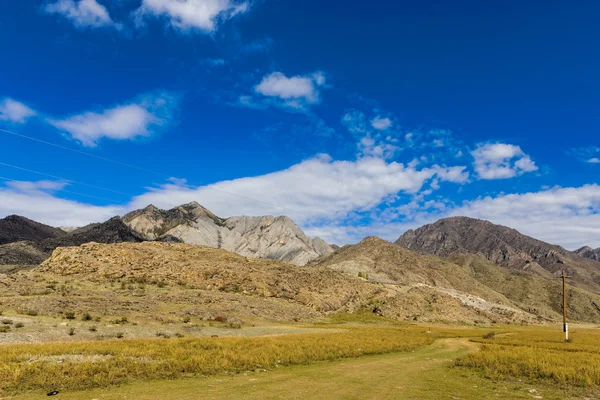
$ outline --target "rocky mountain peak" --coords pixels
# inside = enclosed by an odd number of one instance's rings
[[[303,265],[314,259],[332,253],[333,249],[321,239],[308,237],[288,216],[267,216],[257,217],[243,216],[224,219],[217,216],[197,202],[192,202],[174,208],[168,211],[157,209],[151,213],[146,213],[142,210],[129,213],[123,219],[128,226],[147,240],[173,241],[224,249],[249,257],[275,259]]]
[[[575,253],[582,257],[589,259],[595,260],[596,261],[600,261],[600,248],[596,249],[594,249],[588,246],[585,246],[573,252]]]
[[[65,235],[66,233],[60,229],[36,222],[24,217],[15,215],[12,215],[0,220],[0,244],[4,244],[22,241],[38,241],[46,239],[59,237]]]

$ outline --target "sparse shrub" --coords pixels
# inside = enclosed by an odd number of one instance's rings
[[[0,325],[0,333],[6,333],[10,331],[11,329],[9,325]]]
[[[2,316],[4,311],[2,310],[0,310],[0,316]]]
[[[358,277],[360,278],[364,278],[362,279],[368,280],[368,275],[367,273],[359,272],[358,273]]]
[[[157,337],[161,337],[167,339],[171,338],[170,337],[170,335],[166,333],[162,332],[157,332],[156,335]]]
[[[13,323],[13,321],[9,319],[5,319],[1,321],[3,325],[12,325]]]
[[[95,332],[97,331],[97,327],[96,326],[92,326],[87,329],[91,332]]]
[[[127,324],[129,322],[127,317],[122,317],[122,318],[115,320],[111,321],[112,324],[121,325]]]
[[[242,325],[238,323],[232,322],[233,323],[229,323],[229,327],[233,329],[241,329]]]
[[[75,328],[70,328],[68,332],[69,336],[74,336],[75,334]]]
[[[483,335],[483,338],[486,339],[494,339],[496,335],[494,331],[491,331]]]
[[[101,317],[99,316],[95,318],[94,321],[97,322],[101,322]]]
[[[17,313],[24,315],[32,316],[36,316],[38,315],[38,311],[37,310],[29,309],[22,309],[17,311],[19,312]]]
[[[71,311],[67,311],[66,313],[65,311],[65,315],[64,313],[66,319],[70,320],[74,320],[75,318],[75,313]]]
[[[157,284],[157,285],[159,288],[163,288],[168,285],[165,282],[161,281],[160,280]]]
[[[175,332],[175,337],[179,338],[183,338],[185,336],[181,333],[177,332],[176,334]]]
[[[124,337],[124,333],[123,332],[120,332],[116,333],[115,337],[119,339],[123,338]]]
[[[15,328],[22,328],[24,327],[24,323],[20,322],[18,322],[15,324]]]
[[[187,316],[183,318],[183,323],[187,324],[188,323],[192,320],[191,319],[189,316]]]
[[[93,318],[90,314],[86,312],[82,317],[82,321],[91,321]]]

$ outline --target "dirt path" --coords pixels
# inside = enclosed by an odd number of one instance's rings
[[[54,399],[71,400],[95,399],[100,400],[133,399],[139,400],[228,399],[268,400],[273,399],[476,399],[501,399],[528,398],[559,399],[564,397],[559,394],[515,384],[496,384],[459,369],[449,368],[455,358],[477,350],[477,345],[465,339],[442,339],[423,349],[410,353],[400,353],[372,356],[303,366],[285,367],[268,372],[163,381],[141,382],[114,388],[58,394]],[[30,394],[12,398],[16,400],[41,399],[41,395]]]

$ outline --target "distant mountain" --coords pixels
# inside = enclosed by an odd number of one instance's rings
[[[457,254],[472,254],[481,255],[493,263],[512,269],[534,271],[538,274],[547,278],[555,278],[564,268],[574,278],[570,281],[594,292],[600,292],[600,263],[582,257],[559,246],[549,244],[522,234],[513,229],[482,220],[464,217],[455,217],[440,220],[432,224],[426,225],[416,230],[409,230],[395,242],[402,247],[426,254],[432,254],[440,256],[447,256]]]
[[[124,222],[146,240],[175,241],[196,245],[201,245],[228,250],[244,256],[285,261],[298,265],[304,265],[310,261],[333,252],[332,247],[318,238],[310,238],[289,218],[284,216],[276,217],[271,216],[257,217],[240,216],[225,219],[217,216],[196,202],[192,202],[169,210],[161,210],[152,205],[140,210],[133,211],[122,218]]]
[[[55,236],[49,235],[54,233],[53,228],[26,219],[22,217],[15,217],[20,221],[27,221],[30,226],[36,227],[39,225],[46,228],[45,231],[51,233],[46,235],[38,234],[42,239],[35,240],[31,234],[29,241],[16,241],[2,245],[0,245],[0,265],[27,265],[38,264],[48,258],[57,247],[78,246],[82,244],[91,242],[104,243],[138,242],[142,242],[143,238],[127,226],[119,217],[115,217],[103,223],[95,224],[73,230],[70,234],[56,228],[61,233]]]
[[[600,248],[594,249],[590,248],[592,247],[585,246],[575,251],[575,253],[585,258],[591,259],[596,261],[600,261]]]
[[[45,225],[20,216],[12,215],[0,220],[0,245],[22,241],[33,241],[35,242],[51,238],[57,238],[67,234],[60,229]]]

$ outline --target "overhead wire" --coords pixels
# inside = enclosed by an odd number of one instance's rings
[[[87,152],[75,149],[19,133],[3,129],[0,129],[0,132],[43,144],[82,155],[103,161],[108,162],[165,178],[169,179],[173,176],[116,160],[109,158],[100,156]],[[277,209],[286,210],[309,217],[308,215],[302,212],[257,199],[224,190],[208,185],[197,185],[203,188],[216,191],[233,196],[258,203]],[[33,170],[0,162],[1,165],[44,176],[50,177],[56,179],[61,179],[73,183],[93,188],[133,197],[134,195],[117,191],[110,189],[77,181],[59,177]]]

